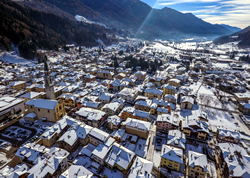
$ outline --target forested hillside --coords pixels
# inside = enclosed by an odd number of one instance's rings
[[[80,45],[92,46],[99,44],[95,41],[99,38],[103,40],[104,42],[108,42],[106,36],[107,29],[97,25],[84,24],[80,22],[73,22],[61,17],[51,13],[48,13],[32,9],[7,0],[2,0],[0,3],[0,44],[2,48],[4,47],[8,50],[10,50],[11,43],[18,45],[20,50],[25,50],[28,45],[33,49],[36,49],[36,47],[43,49],[57,49],[58,47],[67,43],[76,43]],[[28,52],[19,52],[26,58],[33,58],[33,54]]]

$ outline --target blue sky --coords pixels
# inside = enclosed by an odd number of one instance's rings
[[[213,24],[222,24],[222,23],[237,27],[244,28],[250,25],[250,0],[140,0],[148,4],[152,7],[159,9],[164,8],[162,7],[167,7],[175,9],[184,13],[190,12],[202,19]]]

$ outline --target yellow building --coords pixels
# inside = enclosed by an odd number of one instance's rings
[[[165,85],[162,87],[163,91],[163,95],[170,94],[171,95],[175,95],[176,87],[175,87],[171,85]]]
[[[148,88],[143,92],[145,92],[145,96],[149,98],[150,99],[161,99],[163,92],[164,91],[154,88]]]
[[[153,103],[150,107],[150,111],[149,111],[151,115],[157,114],[156,113],[158,105],[155,103]]]
[[[10,88],[11,88],[15,90],[20,90],[26,88],[26,82],[24,81],[15,81],[17,82],[13,82],[9,84]]]
[[[205,154],[203,154],[192,151],[189,150],[188,155],[188,164],[186,168],[186,172],[188,176],[189,177],[193,178],[200,177],[198,178],[203,178],[207,177],[207,176],[209,172],[207,168],[208,162],[207,163],[207,158]]]
[[[183,150],[179,148],[174,147],[166,145],[162,145],[161,155],[161,159],[160,166],[163,167],[177,171],[180,171],[180,167],[183,163]]]
[[[65,106],[77,107],[76,106],[76,101],[78,98],[79,97],[75,95],[70,93],[63,93],[59,98],[63,101]]]
[[[52,126],[47,129],[46,130],[41,136],[40,139],[41,137],[44,146],[49,147],[50,147],[55,144],[58,139],[70,128],[72,124],[77,123],[77,121],[70,117],[66,115],[62,118],[62,119],[57,122]]]
[[[250,95],[247,93],[234,93],[234,98],[238,101],[245,101],[247,104],[250,99]]]
[[[134,116],[135,108],[133,107],[127,107],[123,108],[123,109],[120,113],[119,117],[123,120],[127,120],[127,118],[134,118]]]
[[[53,122],[57,122],[59,120],[66,114],[65,107],[63,101],[59,100],[38,99],[37,99],[33,99],[25,103],[26,108],[27,108],[29,113],[30,113],[34,112],[39,120],[45,120]]]
[[[176,88],[180,86],[181,81],[177,79],[170,79],[169,81],[169,85],[176,87]]]
[[[135,154],[135,153],[119,144],[115,142],[114,143],[105,160],[105,164],[111,169],[117,168],[119,170],[124,173],[128,173],[127,172],[131,166],[136,155]]]

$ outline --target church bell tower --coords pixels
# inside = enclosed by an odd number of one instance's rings
[[[55,100],[54,87],[52,79],[52,76],[50,74],[49,67],[47,63],[47,61],[45,58],[44,63],[44,76],[45,84],[46,98],[48,99]]]

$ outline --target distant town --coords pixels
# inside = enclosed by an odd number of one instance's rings
[[[0,178],[91,178],[126,178],[156,178],[160,177],[179,178],[250,178],[250,70],[249,59],[250,49],[239,48],[236,42],[217,45],[211,42],[195,42],[191,39],[175,42],[156,40],[151,42],[132,38],[125,38],[116,36],[118,42],[110,46],[91,47],[77,46],[73,44],[68,44],[56,51],[38,50],[36,60],[27,60],[19,56],[15,50],[0,53]]]

